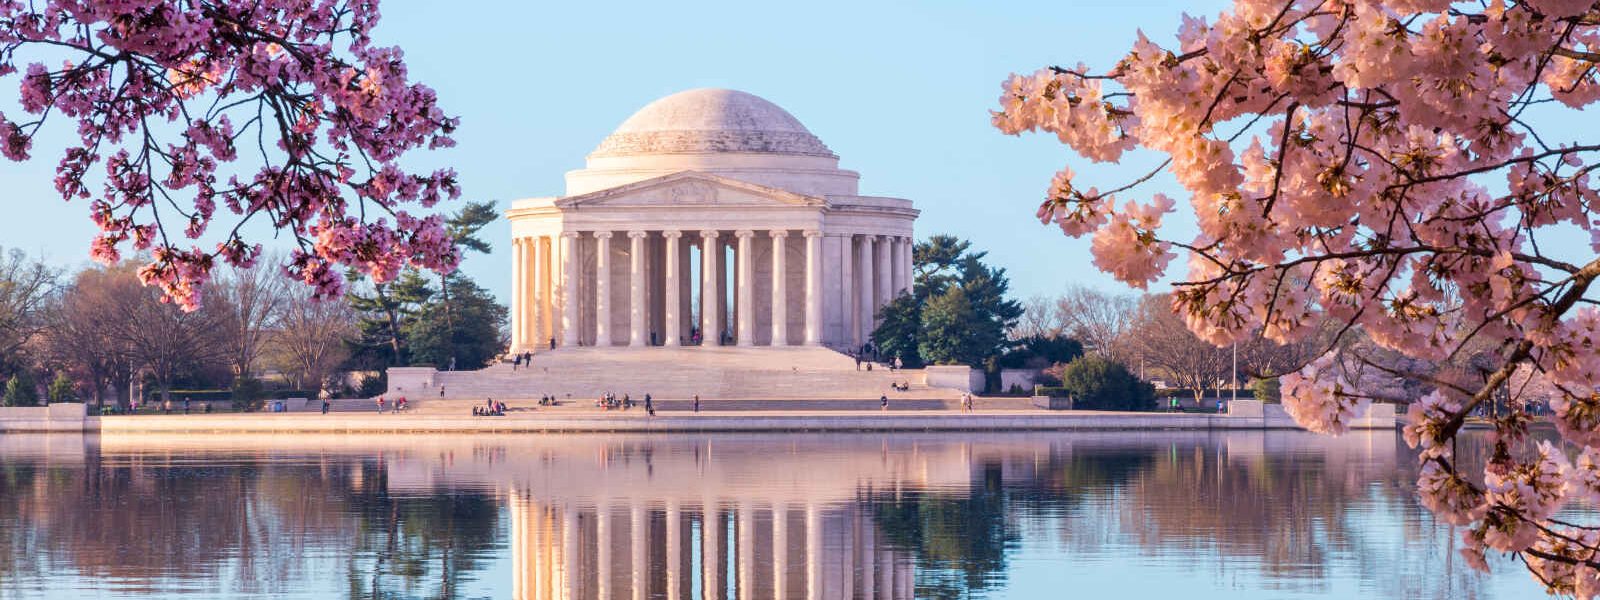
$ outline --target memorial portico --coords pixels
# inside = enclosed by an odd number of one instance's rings
[[[858,173],[838,168],[838,157],[783,109],[751,94],[727,90],[690,90],[655,101],[631,117],[589,155],[585,168],[567,173],[567,196],[516,200],[508,212],[513,238],[512,350],[517,352],[556,346],[648,347],[696,345],[857,347],[870,338],[879,308],[910,288],[913,224],[918,212],[907,199],[858,195]]]

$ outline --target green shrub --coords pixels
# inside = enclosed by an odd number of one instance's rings
[[[230,397],[234,410],[243,411],[256,411],[261,409],[266,395],[261,382],[257,379],[248,377],[240,377],[235,380],[231,390]]]
[[[1103,410],[1151,410],[1155,408],[1154,388],[1148,383],[1141,381],[1121,365],[1095,355],[1087,355],[1070,362],[1062,372],[1062,390],[1073,399],[1073,408],[1078,409]]]
[[[36,387],[31,375],[27,370],[23,369],[18,371],[7,383],[5,387],[3,397],[0,397],[0,404],[15,407],[29,407],[38,405],[38,395]]]
[[[357,392],[357,397],[366,398],[371,398],[384,394],[387,390],[386,374],[362,376]]]
[[[1251,383],[1251,388],[1255,399],[1264,403],[1277,403],[1281,402],[1280,389],[1280,383],[1277,377],[1257,379]]]
[[[48,391],[48,396],[50,403],[73,403],[79,401],[74,390],[74,382],[65,372],[58,373],[50,385]]]

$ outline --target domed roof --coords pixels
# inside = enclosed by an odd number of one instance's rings
[[[648,154],[694,153],[774,153],[834,157],[831,151],[788,112],[763,98],[736,90],[702,88],[675,93],[650,103],[627,119],[595,149],[591,156],[618,156]]]

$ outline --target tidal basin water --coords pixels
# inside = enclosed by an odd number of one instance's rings
[[[1296,432],[1196,432],[997,434],[798,434],[427,436],[0,436],[0,598],[1152,598],[1526,598],[1543,596],[1520,565],[1501,560],[1490,576],[1474,572],[1453,552],[1455,533],[1416,504],[1413,458],[1395,433],[1377,432],[1331,438]]]

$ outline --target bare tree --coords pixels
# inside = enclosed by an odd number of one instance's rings
[[[1056,301],[1056,314],[1067,333],[1084,344],[1086,350],[1127,365],[1130,358],[1126,349],[1119,347],[1126,332],[1133,321],[1137,306],[1135,298],[1127,295],[1113,294],[1082,286],[1071,286]]]
[[[38,261],[30,259],[23,251],[16,249],[7,251],[0,247],[0,369],[11,361],[6,359],[16,357],[21,350],[43,330],[46,324],[45,315],[48,300],[57,287],[59,272]]]
[[[141,290],[136,277],[126,270],[96,268],[79,272],[68,287],[64,289],[47,313],[43,347],[47,358],[73,373],[90,387],[97,406],[105,406],[109,390],[114,402],[123,406],[132,372],[132,350],[120,333],[120,304]]]
[[[1232,349],[1216,347],[1196,337],[1172,308],[1170,298],[1166,293],[1143,296],[1139,301],[1135,318],[1125,334],[1124,347],[1135,358],[1158,370],[1179,387],[1190,390],[1197,401],[1201,400],[1205,390],[1232,376]]]
[[[208,307],[216,311],[227,353],[226,359],[235,378],[251,376],[269,331],[274,328],[285,305],[287,290],[286,280],[271,266],[280,262],[277,256],[269,255],[259,260],[249,269],[231,268],[214,283],[208,301]]]
[[[1054,338],[1065,333],[1066,325],[1061,315],[1058,302],[1042,296],[1033,296],[1022,302],[1023,311],[1016,324],[1009,333],[1013,340],[1039,337]]]
[[[288,374],[298,389],[321,389],[338,367],[350,354],[350,342],[358,335],[357,314],[343,299],[320,301],[311,298],[309,291],[292,287],[276,328],[271,337],[267,355],[270,362],[281,371]]]
[[[227,347],[222,335],[222,320],[214,306],[187,313],[166,299],[161,289],[139,285],[130,263],[108,269],[109,273],[121,279],[113,287],[118,292],[111,312],[117,318],[113,338],[128,349],[136,372],[148,371],[155,379],[163,400],[169,399],[171,385],[180,374],[227,358]],[[129,280],[135,288],[127,290]]]

